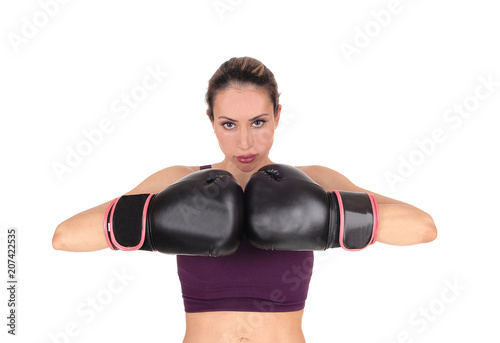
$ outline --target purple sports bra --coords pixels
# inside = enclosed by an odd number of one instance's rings
[[[233,255],[217,257],[177,255],[178,276],[180,280],[185,310],[187,312],[230,311],[270,312],[281,312],[296,311],[304,308],[313,268],[314,256],[312,251],[276,251],[256,249],[244,236],[238,249]],[[211,168],[211,165],[204,165],[200,169]]]

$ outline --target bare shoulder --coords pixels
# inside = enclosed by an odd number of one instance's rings
[[[358,188],[346,177],[342,174],[330,168],[324,166],[318,165],[311,165],[307,166],[295,166],[306,174],[312,179],[324,188],[328,190],[355,190]]]
[[[157,193],[161,191],[165,188],[174,183],[180,179],[194,172],[199,170],[199,166],[191,166],[175,165],[173,166],[167,167],[153,174],[140,183],[140,184],[129,192],[127,194],[153,193]]]
[[[297,166],[297,168],[305,173],[327,191],[340,190],[358,192],[366,192],[375,195],[379,204],[390,204],[388,203],[397,204],[406,204],[401,201],[384,196],[360,187],[359,187],[354,184],[346,177],[340,173],[327,167],[316,165],[311,165],[309,166]]]

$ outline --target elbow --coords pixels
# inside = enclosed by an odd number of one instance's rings
[[[422,221],[422,226],[420,232],[421,243],[428,243],[434,241],[437,237],[437,229],[433,219],[429,214],[425,213],[424,214],[424,218]]]
[[[52,245],[53,249],[58,250],[67,251],[67,246],[65,242],[66,241],[66,237],[64,229],[64,223],[60,223],[57,227],[53,236],[52,241]]]

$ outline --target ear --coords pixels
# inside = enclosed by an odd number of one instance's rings
[[[276,129],[279,123],[281,111],[282,109],[282,105],[279,105],[278,108],[278,110],[274,118],[275,124],[275,129]]]

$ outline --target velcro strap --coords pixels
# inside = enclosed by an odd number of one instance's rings
[[[378,210],[375,198],[367,193],[342,191],[333,191],[337,195],[340,217],[340,221],[339,242],[341,247],[346,250],[353,251],[361,250],[372,244],[376,241],[376,236],[378,232]]]
[[[109,218],[109,234],[110,242],[115,250],[134,251],[142,248],[145,243],[147,226],[147,209],[151,199],[154,194],[138,194],[136,195],[124,195],[116,200],[110,211]],[[150,246],[149,238],[146,245]]]

